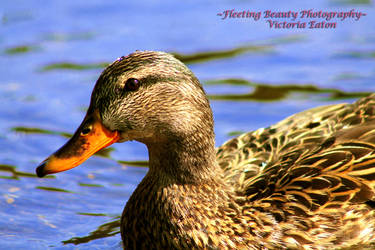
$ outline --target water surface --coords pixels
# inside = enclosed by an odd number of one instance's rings
[[[6,249],[120,249],[119,217],[127,200],[147,171],[147,151],[144,145],[134,142],[113,145],[110,149],[91,158],[79,167],[47,178],[37,179],[34,173],[35,167],[46,157],[60,147],[75,130],[84,116],[95,81],[105,66],[118,57],[136,50],[159,50],[173,53],[190,67],[204,85],[211,100],[215,121],[216,144],[220,145],[234,135],[270,125],[290,115],[315,106],[352,101],[375,90],[375,26],[373,1],[318,1],[302,3],[296,0],[288,1],[288,5],[266,1],[207,1],[203,3],[197,1],[181,4],[170,0],[161,5],[149,0],[143,2],[107,1],[25,1],[1,1],[0,77],[0,247]],[[309,9],[333,11],[362,11],[368,15],[357,21],[351,20],[338,21],[336,29],[270,29],[265,20],[233,19],[222,20],[217,14],[230,9],[259,11],[272,10],[280,11]]]

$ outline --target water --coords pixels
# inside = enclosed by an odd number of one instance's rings
[[[312,2],[289,1],[288,5],[266,1],[211,1],[180,4],[171,0],[162,5],[150,0],[144,2],[104,1],[24,1],[0,2],[1,26],[0,51],[0,249],[47,249],[120,249],[119,217],[127,200],[146,172],[147,150],[142,144],[131,142],[116,145],[100,156],[94,156],[79,167],[48,178],[38,179],[34,173],[35,167],[47,156],[61,146],[80,123],[85,113],[94,83],[106,64],[135,50],[159,50],[173,52],[188,64],[202,82],[210,97],[215,118],[216,144],[220,145],[234,134],[267,126],[302,110],[324,104],[352,101],[375,90],[375,26],[373,1],[317,1]],[[307,9],[330,11],[361,11],[368,14],[357,21],[351,20],[337,21],[337,29],[270,29],[265,19],[257,20],[240,18],[222,20],[217,14],[230,9],[257,11],[299,11]]]

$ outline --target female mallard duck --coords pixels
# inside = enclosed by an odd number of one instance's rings
[[[360,100],[353,104],[332,105],[313,109],[295,115],[271,127],[244,134],[227,142],[216,151],[214,147],[213,120],[209,102],[201,85],[192,72],[182,63],[169,54],[160,52],[136,52],[125,57],[121,57],[105,69],[99,78],[92,93],[90,106],[82,123],[71,139],[60,149],[42,163],[36,171],[39,177],[73,168],[81,163],[97,151],[115,142],[137,140],[147,145],[149,153],[149,171],[128,201],[122,215],[121,224],[121,233],[125,249],[320,249],[370,246],[375,240],[375,95]]]

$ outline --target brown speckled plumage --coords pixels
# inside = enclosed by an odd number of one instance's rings
[[[374,216],[375,199],[374,195],[375,177],[375,94],[351,104],[343,104],[320,107],[305,111],[290,117],[268,128],[244,134],[227,142],[218,149],[218,163],[224,170],[226,180],[234,186],[238,195],[244,198],[243,212],[247,207],[264,212],[257,215],[261,219],[266,213],[276,219],[280,232],[278,239],[272,240],[278,244],[274,248],[282,247],[308,249],[332,249],[358,246],[359,250],[375,241],[374,230],[375,221]],[[265,230],[271,235],[276,230],[272,225]]]
[[[94,110],[99,110],[101,121],[107,129],[121,132],[121,141],[137,140],[147,145],[149,152],[150,170],[127,202],[121,221],[121,231],[124,247],[128,249],[328,249],[358,247],[368,247],[375,242],[375,95],[361,99],[353,104],[340,104],[316,108],[292,116],[270,127],[247,133],[230,140],[215,151],[212,114],[207,98],[198,80],[183,64],[168,54],[160,52],[136,52],[111,64],[101,75],[94,89],[88,114]],[[128,78],[137,78],[142,83],[137,91],[123,92],[124,84]]]

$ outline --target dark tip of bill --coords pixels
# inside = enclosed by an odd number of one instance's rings
[[[37,176],[41,178],[42,176],[43,178],[46,174],[44,172],[45,162],[44,162],[36,168],[36,172]]]

